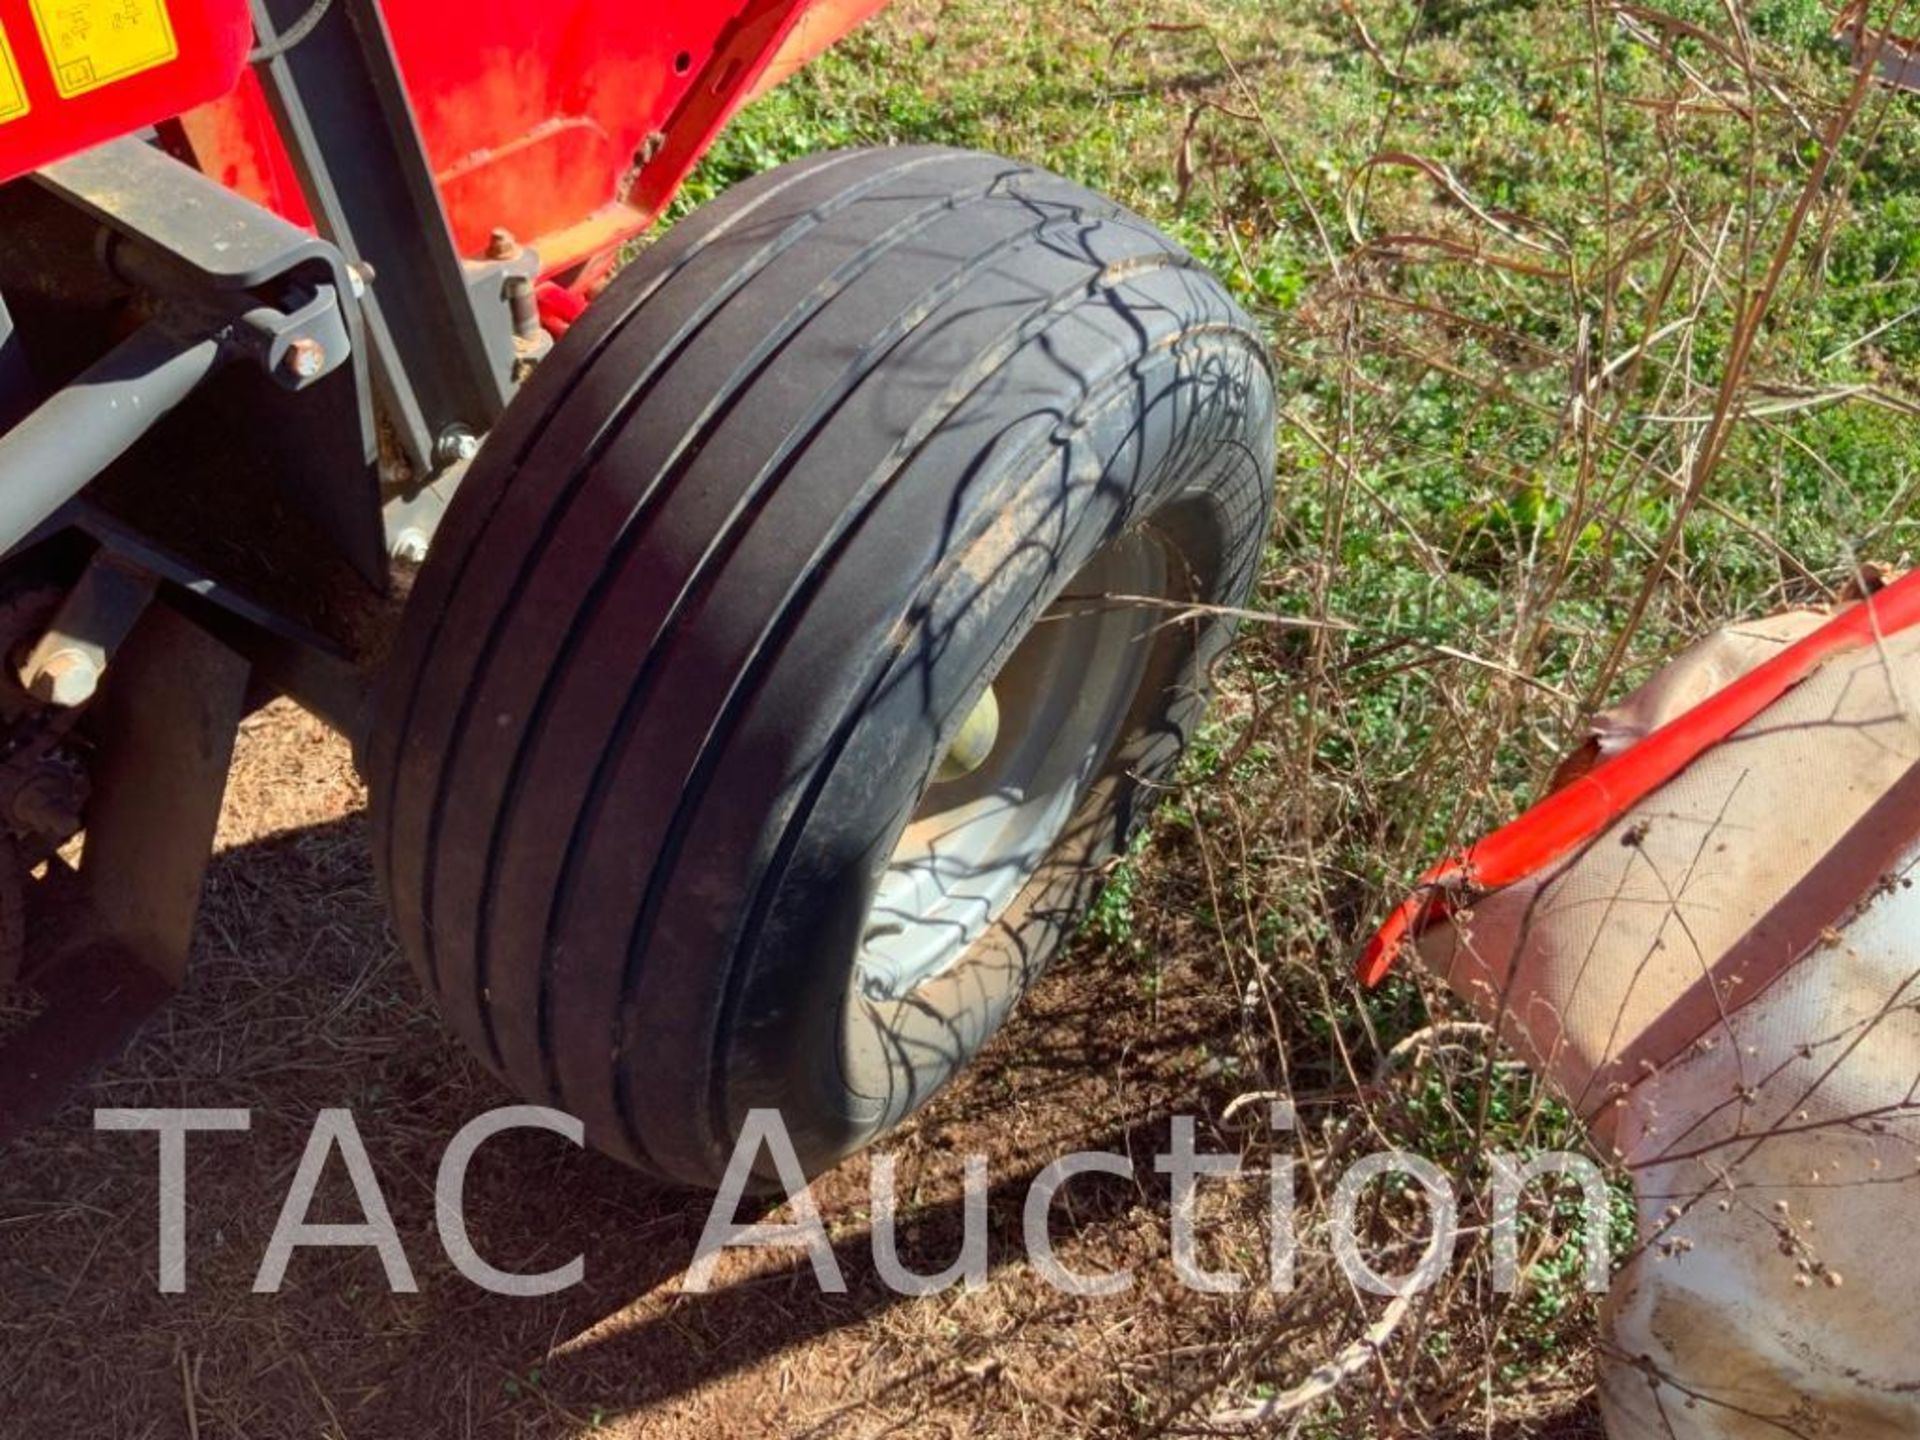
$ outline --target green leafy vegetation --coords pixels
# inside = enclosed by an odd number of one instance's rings
[[[1411,974],[1366,994],[1346,979],[1350,955],[1385,909],[1434,857],[1531,802],[1587,717],[1684,644],[1737,618],[1831,599],[1870,561],[1903,565],[1917,544],[1914,362],[1920,355],[1920,135],[1913,97],[1857,83],[1824,0],[1707,3],[1230,0],[1033,7],[1000,0],[908,0],[739,119],[686,188],[684,208],[765,167],[830,146],[925,142],[973,146],[1040,162],[1139,209],[1211,267],[1271,332],[1283,391],[1279,516],[1259,604],[1277,623],[1247,626],[1223,707],[1152,841],[1118,868],[1082,943],[1142,949],[1219,987],[1241,1072],[1464,1170],[1490,1149],[1578,1144],[1578,1122],[1488,1044],[1435,1046],[1388,1075],[1382,1057],[1446,1016],[1445,1001]],[[1538,1254],[1529,1291],[1504,1306],[1470,1275],[1397,1339],[1391,1367],[1428,1424],[1486,1425],[1580,1407],[1595,1307],[1579,1286],[1579,1246],[1563,1238]],[[1409,1433],[1371,1401],[1344,1394],[1313,1412],[1304,1434]],[[1289,1385],[1325,1352],[1223,1362],[1221,1380],[1255,1396]],[[1632,1215],[1622,1199],[1614,1238],[1630,1244]]]

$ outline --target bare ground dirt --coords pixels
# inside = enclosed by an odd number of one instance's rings
[[[887,1146],[898,1162],[904,1260],[937,1271],[959,1251],[963,1155],[990,1157],[990,1282],[979,1291],[903,1300],[877,1281],[870,1250],[868,1161],[852,1162],[814,1187],[849,1289],[825,1295],[799,1252],[731,1252],[704,1295],[681,1286],[708,1211],[707,1197],[662,1189],[551,1134],[512,1132],[486,1145],[470,1173],[467,1212],[478,1251],[506,1270],[544,1270],[584,1254],[585,1282],[547,1299],[499,1298],[461,1279],[436,1240],[431,1184],[445,1143],[464,1121],[509,1097],[440,1030],[388,935],[365,850],[362,792],[343,741],[285,702],[251,719],[241,741],[189,988],[96,1084],[0,1163],[0,1434],[46,1440],[74,1437],[347,1437],[386,1440],[447,1436],[1068,1435],[1193,1428],[1224,1353],[1301,1304],[1310,1316],[1327,1297],[1203,1296],[1180,1288],[1168,1264],[1165,1183],[1151,1168],[1172,1115],[1216,1116],[1236,1088],[1210,1056],[1230,1008],[1219,985],[1173,964],[1146,986],[1130,958],[1069,956],[977,1067]],[[297,1252],[280,1295],[252,1294],[253,1277],[317,1111],[352,1108],[418,1280],[418,1294],[391,1294],[371,1249]],[[188,1150],[188,1292],[157,1293],[157,1160],[151,1137],[94,1132],[95,1106],[248,1107],[251,1133],[195,1136]],[[1052,1158],[1084,1148],[1131,1156],[1138,1179],[1083,1178],[1056,1205],[1060,1259],[1078,1269],[1135,1268],[1133,1289],[1114,1299],[1071,1299],[1042,1284],[1023,1259],[1020,1213],[1030,1179]],[[1256,1273],[1263,1242],[1245,1213],[1227,1216],[1211,1258]],[[336,1156],[312,1218],[354,1222],[359,1212]],[[1536,1433],[1592,1434],[1578,1408]]]

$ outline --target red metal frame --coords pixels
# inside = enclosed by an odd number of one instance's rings
[[[245,0],[0,0],[0,183],[101,142],[163,120],[234,87],[253,37]]]
[[[567,274],[574,289],[591,276],[570,275],[646,229],[662,212],[686,175],[739,107],[882,7],[886,0],[679,0],[668,6],[606,0],[394,0],[383,7],[423,140],[459,251],[479,257],[496,228],[537,249],[546,275]],[[248,73],[232,93],[181,118],[199,166],[223,184],[297,222],[311,221],[257,81]]]
[[[584,295],[618,247],[657,220],[686,175],[739,107],[881,9],[887,0],[685,0],[649,5],[613,0],[388,0],[382,7],[457,249],[478,258],[498,228],[539,251],[544,272]],[[312,220],[257,79],[242,67],[251,39],[246,0],[0,0],[0,19],[31,108],[0,124],[0,181],[103,140],[176,116],[198,166],[227,187],[304,226]],[[178,45],[176,58],[72,98],[60,97],[34,17],[61,11],[81,18],[128,4],[165,16]],[[0,60],[0,102],[8,76]]]

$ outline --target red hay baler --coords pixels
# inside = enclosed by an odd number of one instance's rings
[[[777,1108],[805,1168],[823,1169],[907,1116],[979,1048],[1062,941],[1177,762],[1263,550],[1273,469],[1273,383],[1256,330],[1207,273],[1151,226],[1100,196],[1020,162],[937,146],[824,153],[753,178],[685,218],[614,273],[733,112],[879,7],[878,0],[470,1],[465,0],[0,0],[0,981],[27,992],[0,1047],[0,1136],[32,1123],[181,984],[236,726],[247,711],[285,693],[349,733],[369,785],[374,858],[400,941],[441,1013],[515,1093],[580,1116],[593,1144],[661,1176],[714,1184],[750,1111]]]

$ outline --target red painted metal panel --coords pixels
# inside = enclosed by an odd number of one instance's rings
[[[457,247],[478,256],[496,227],[537,248],[549,276],[566,272],[579,290],[604,274],[609,253],[653,222],[728,119],[753,95],[784,78],[880,8],[887,0],[683,0],[645,5],[613,0],[386,0],[384,11]],[[0,181],[110,137],[177,115],[199,164],[220,182],[302,225],[311,219],[256,79],[241,69],[251,38],[245,0],[0,0]]]
[[[0,0],[0,183],[105,140],[140,129],[232,89],[252,39],[246,0]]]
[[[886,7],[890,0],[813,0],[802,12],[780,49],[754,86],[755,96],[781,83],[854,29]]]
[[[671,4],[635,4],[622,0],[387,0],[385,15],[458,249],[477,257],[496,227],[537,248],[548,275],[586,267],[650,225],[729,117],[763,84],[789,73],[880,8],[886,0],[676,0]],[[183,127],[201,166],[219,181],[302,224],[309,218],[257,84],[249,74],[232,94],[183,117]]]

